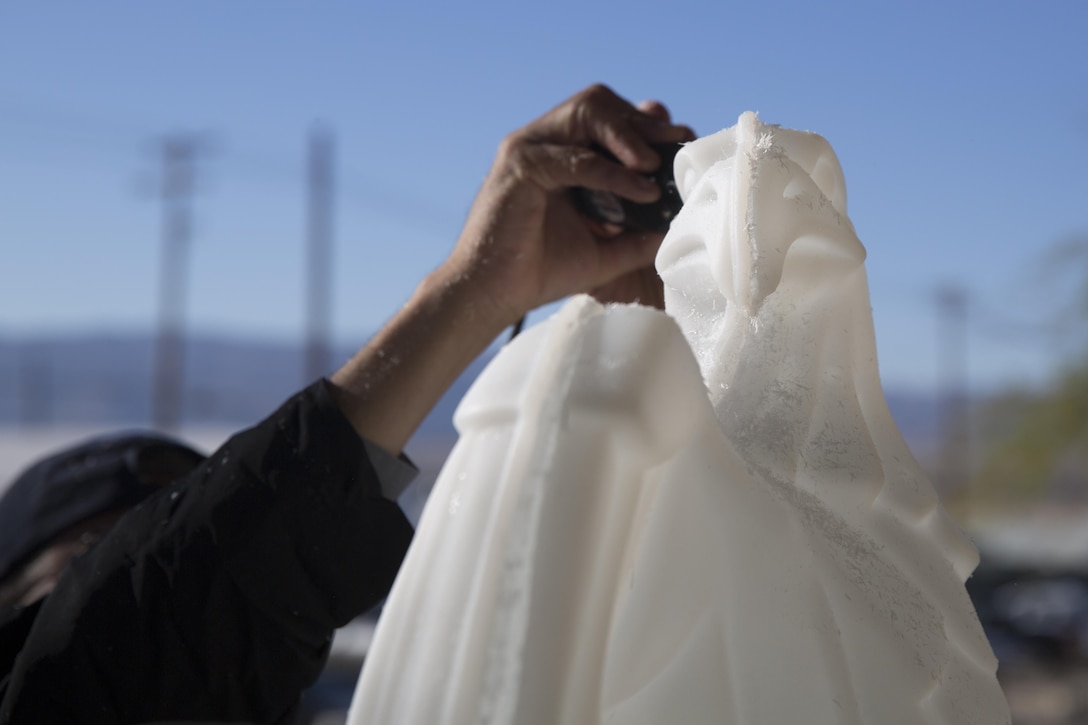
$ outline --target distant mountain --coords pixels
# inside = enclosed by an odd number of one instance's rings
[[[72,425],[114,423],[120,426],[147,426],[151,419],[152,368],[154,341],[150,335],[133,334],[60,337],[17,341],[0,338],[0,426]],[[259,421],[309,381],[303,378],[304,348],[300,345],[195,335],[186,340],[182,420],[184,425],[223,424],[241,426]],[[421,433],[453,436],[451,417],[458,401],[489,359],[487,354],[467,370],[422,425]],[[349,358],[356,350],[345,348],[333,352],[334,367]]]
[[[153,338],[147,334],[58,337],[18,341],[0,338],[0,426],[32,425],[113,424],[120,426],[149,425],[151,414]],[[303,346],[214,336],[194,335],[187,340],[183,418],[184,425],[220,424],[241,426],[256,422],[273,411],[283,400],[309,382],[303,379]],[[936,448],[939,399],[935,394],[915,391],[887,391],[888,404],[907,441],[920,457],[927,456]],[[437,438],[454,437],[452,413],[470,385],[494,355],[494,348],[483,355],[462,375],[421,426],[420,435]],[[333,353],[334,368],[354,353],[354,349],[342,348]]]

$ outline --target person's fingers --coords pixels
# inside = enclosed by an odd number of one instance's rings
[[[666,143],[689,142],[697,138],[696,134],[689,126],[682,124],[673,124],[669,110],[661,103],[655,100],[644,100],[638,104],[638,108],[646,117],[641,121],[644,125],[642,129],[647,135],[656,139],[661,136],[660,142]],[[666,125],[662,129],[662,124]]]
[[[618,235],[624,231],[624,227],[620,225],[608,222],[604,222],[588,218],[585,221],[590,233],[594,236],[603,239],[614,237]]]
[[[645,115],[605,85],[597,84],[586,89],[527,126],[523,131],[524,137],[532,141],[557,144],[588,145],[596,143],[604,147],[626,167],[650,172],[659,165],[659,157],[647,142],[646,135],[638,127],[644,124],[638,117]]]
[[[609,239],[601,240],[598,244],[600,259],[600,278],[597,285],[602,285],[632,271],[651,265],[664,238],[664,234],[649,232],[628,232]]]
[[[683,125],[678,125],[649,114],[640,114],[635,120],[634,124],[638,132],[650,143],[681,143],[695,140],[696,136],[690,127]]]
[[[617,96],[610,99],[602,99],[601,103],[610,103],[612,107],[594,116],[596,123],[591,132],[593,139],[607,148],[627,167],[643,171],[652,171],[657,169],[661,161],[660,157],[650,144],[667,143],[677,143],[694,140],[695,134],[686,126],[672,124],[666,107],[655,101],[643,102],[638,109]]]
[[[530,143],[522,145],[515,153],[514,163],[518,174],[528,178],[545,191],[552,191],[579,186],[602,191],[608,191],[640,203],[651,203],[660,197],[660,189],[653,180],[615,163],[585,147],[553,144]]]
[[[638,110],[647,115],[653,118],[667,123],[671,123],[671,117],[667,108],[661,103],[655,100],[644,100],[637,104]]]
[[[695,138],[689,127],[671,124],[668,108],[656,101],[645,101],[637,108],[604,85],[595,85],[581,92],[513,135],[509,147],[526,160],[525,170],[547,191],[566,186],[582,186],[612,192],[637,202],[648,203],[659,199],[659,191],[655,185],[637,175],[604,165],[606,161],[586,148],[596,143],[608,151],[622,166],[628,170],[646,173],[658,169],[662,160],[651,144],[689,141]]]
[[[650,171],[656,168],[660,160],[638,127],[641,112],[605,85],[594,85],[572,98],[570,107],[569,142],[587,141],[598,143],[609,151],[625,166],[631,169]]]

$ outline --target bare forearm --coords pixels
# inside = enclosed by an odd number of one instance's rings
[[[331,378],[333,393],[342,411],[360,435],[394,454],[399,454],[414,431],[458,376],[513,320],[506,319],[475,289],[472,281],[443,267],[435,271],[422,282],[409,301],[376,336]]]

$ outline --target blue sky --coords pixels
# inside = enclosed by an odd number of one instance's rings
[[[1080,348],[1068,337],[1041,334],[1088,260],[1056,281],[1043,273],[1040,259],[1051,245],[1088,233],[1088,4],[1082,2],[740,3],[446,3],[98,2],[0,5],[0,339],[62,332],[150,329],[156,317],[160,209],[153,193],[155,137],[174,131],[207,131],[214,147],[201,166],[187,315],[190,328],[245,337],[301,339],[303,327],[304,143],[313,122],[323,120],[335,130],[338,150],[334,332],[340,343],[359,343],[405,300],[418,280],[447,254],[501,137],[591,82],[603,81],[630,99],[659,98],[701,135],[732,124],[743,110],[758,110],[765,121],[820,132],[833,144],[846,172],[852,219],[866,247],[882,375],[888,386],[926,388],[937,383],[935,288],[954,282],[970,292],[970,370],[976,388],[1039,382]]]

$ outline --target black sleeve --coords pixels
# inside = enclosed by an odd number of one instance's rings
[[[412,528],[396,504],[381,496],[381,484],[362,442],[335,406],[322,381],[299,393],[258,426],[234,436],[195,471],[131,511],[91,553],[73,564],[44,604],[16,666],[0,712],[0,722],[127,722],[195,720],[276,722],[291,717],[303,689],[318,678],[334,631],[381,600],[390,588],[411,538]]]

